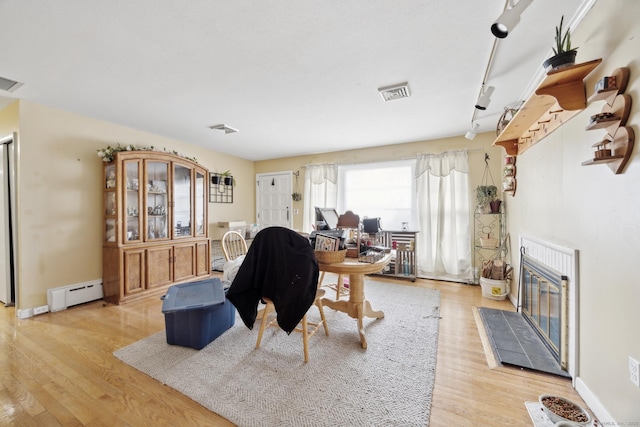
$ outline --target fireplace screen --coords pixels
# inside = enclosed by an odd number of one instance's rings
[[[558,272],[524,254],[521,264],[521,309],[524,316],[532,325],[563,369],[566,369],[566,357],[564,349],[566,341],[565,333],[566,329],[566,279]]]

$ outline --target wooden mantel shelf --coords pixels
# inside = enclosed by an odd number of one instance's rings
[[[587,102],[584,84],[585,77],[601,63],[602,59],[594,60],[549,72],[547,75],[505,128],[492,144],[504,147],[508,155],[519,155],[541,140],[564,123],[586,108]]]

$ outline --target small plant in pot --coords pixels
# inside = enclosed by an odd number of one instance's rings
[[[231,185],[235,186],[236,182],[230,171],[231,170],[228,170],[224,172],[219,175],[223,178],[224,184],[229,186]]]
[[[501,200],[496,198],[496,199],[489,202],[491,213],[500,213],[500,207],[502,202]]]
[[[569,26],[563,34],[563,22],[564,16],[562,16],[559,26],[556,26],[555,33],[555,47],[553,48],[554,56],[544,61],[543,66],[548,72],[569,66],[574,65],[578,47],[572,47],[571,44],[570,30]]]
[[[479,208],[483,211],[489,211],[486,209],[490,209],[490,203],[497,200],[497,187],[494,185],[481,185],[476,188],[476,203]]]

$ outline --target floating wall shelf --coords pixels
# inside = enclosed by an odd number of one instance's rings
[[[602,108],[601,113],[594,116],[585,130],[606,129],[606,134],[603,140],[593,145],[596,149],[593,158],[581,164],[585,166],[587,165],[606,164],[616,174],[622,173],[631,155],[634,146],[635,134],[632,128],[626,125],[630,113],[632,102],[631,96],[625,93],[629,78],[629,70],[626,66],[615,70],[607,79],[615,78],[615,85],[599,90],[589,98],[589,102],[594,101],[605,100],[606,104]]]
[[[517,171],[515,163],[516,163],[517,156],[506,155],[504,158],[503,179],[502,183],[503,187],[503,193],[512,195],[510,196],[515,196],[516,188],[517,187],[516,172]]]
[[[602,59],[594,60],[549,72],[540,84],[492,144],[504,147],[508,155],[519,155],[540,141],[564,123],[586,108],[587,102],[584,84],[584,80],[590,72],[601,63]]]

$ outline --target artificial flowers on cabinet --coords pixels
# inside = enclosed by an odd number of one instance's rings
[[[126,145],[122,145],[118,143],[115,147],[110,146],[110,145],[105,148],[97,150],[97,155],[101,158],[103,162],[108,163],[113,161],[114,157],[117,152],[130,151],[157,151],[154,146],[147,147],[143,146],[137,146],[132,144]],[[179,156],[191,161],[197,163],[196,157],[189,157],[182,154],[174,150],[173,151],[169,151],[164,148],[163,151],[169,153]]]

